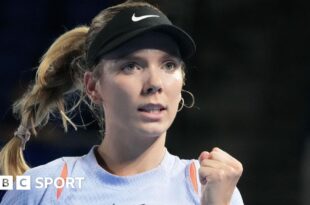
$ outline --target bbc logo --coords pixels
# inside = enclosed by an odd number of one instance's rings
[[[15,185],[17,190],[30,190],[31,187],[30,186],[31,179],[30,176],[16,176],[16,178]],[[13,178],[13,176],[7,176],[4,175],[0,176],[0,190],[13,190],[14,183]]]

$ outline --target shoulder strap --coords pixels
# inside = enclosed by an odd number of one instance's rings
[[[196,175],[197,171],[196,166],[194,161],[192,161],[189,168],[190,180],[194,190],[198,195],[198,186],[197,177],[197,173]]]
[[[60,178],[61,178],[65,181],[63,182],[66,182],[66,179],[68,175],[68,167],[66,161],[64,165],[62,168]],[[59,199],[62,193],[63,189],[64,186],[60,188],[57,188],[56,197],[57,201]]]

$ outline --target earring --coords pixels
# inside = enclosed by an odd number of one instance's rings
[[[193,107],[195,103],[195,99],[193,94],[189,91],[182,89],[182,92],[186,93],[191,97],[192,101],[189,105],[185,104],[185,101],[183,97],[181,97],[181,106],[178,110],[178,112],[182,110],[184,108],[182,107],[191,108]]]
[[[181,101],[179,102],[181,102],[181,106],[180,107],[177,111],[178,112],[182,110],[184,106],[184,101],[183,97],[181,97]]]

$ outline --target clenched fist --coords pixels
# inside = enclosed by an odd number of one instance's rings
[[[205,151],[200,154],[199,161],[200,165],[199,172],[199,176],[201,184],[202,192],[201,205],[229,205],[234,191],[237,183],[242,173],[243,169],[242,164],[237,160],[219,148],[215,148],[210,152]]]

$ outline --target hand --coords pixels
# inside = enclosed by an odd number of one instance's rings
[[[242,173],[243,169],[242,164],[237,160],[222,150],[218,148],[214,148],[210,153],[205,151],[200,154],[199,161],[200,165],[199,172],[199,176],[201,184],[202,194],[201,201],[201,205],[229,205],[233,193],[237,183]]]

